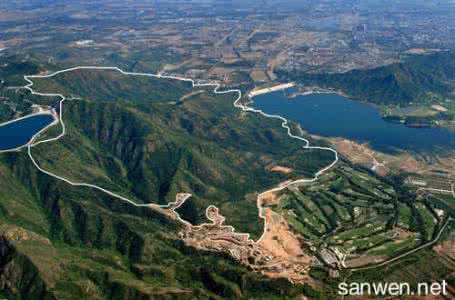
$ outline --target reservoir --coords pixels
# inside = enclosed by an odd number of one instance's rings
[[[10,150],[18,148],[27,144],[35,134],[39,132],[54,121],[54,117],[49,114],[40,114],[22,119],[0,126],[0,151]]]
[[[317,94],[303,95],[292,98],[287,97],[285,90],[257,96],[253,98],[254,102],[249,105],[269,114],[278,114],[289,120],[300,124],[304,130],[312,134],[327,137],[340,137],[363,143],[367,142],[373,150],[394,154],[399,150],[407,150],[417,152],[424,152],[438,150],[455,150],[455,131],[443,128],[412,128],[400,123],[392,123],[384,120],[377,109],[370,105],[349,100],[348,98],[335,94]]]

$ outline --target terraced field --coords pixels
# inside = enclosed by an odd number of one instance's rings
[[[284,215],[293,229],[322,254],[320,259],[327,264],[335,266],[340,264],[346,268],[353,268],[378,263],[410,250],[434,239],[449,216],[441,208],[445,205],[454,205],[449,196],[445,199],[437,199],[430,195],[421,195],[405,189],[404,182],[399,178],[384,179],[375,176],[368,171],[343,163],[339,167],[324,176],[315,184],[306,185],[299,188],[293,188],[282,194],[280,203],[274,207],[275,211]]]

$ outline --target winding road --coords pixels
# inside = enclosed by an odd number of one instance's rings
[[[259,194],[257,200],[257,206],[259,213],[259,217],[264,220],[264,228],[263,233],[259,239],[254,242],[259,243],[265,235],[268,226],[267,221],[263,213],[262,200],[267,194],[277,192],[285,189],[292,185],[316,182],[320,176],[331,169],[339,160],[338,153],[335,149],[328,147],[311,146],[309,141],[303,137],[293,134],[287,119],[279,115],[268,114],[260,110],[251,107],[247,105],[252,102],[253,97],[249,97],[250,101],[246,104],[241,102],[242,98],[242,93],[240,89],[236,89],[220,90],[221,84],[217,82],[208,82],[198,81],[188,78],[158,74],[147,73],[127,72],[117,67],[80,66],[66,69],[45,75],[25,75],[24,78],[28,83],[21,88],[29,90],[31,94],[46,97],[54,97],[59,98],[59,114],[53,112],[56,120],[38,133],[25,145],[16,149],[7,150],[2,152],[17,151],[26,146],[29,158],[35,167],[41,172],[47,175],[64,182],[72,186],[92,188],[102,192],[112,197],[128,203],[136,207],[142,207],[166,209],[171,209],[179,221],[188,226],[199,227],[206,225],[207,223],[196,226],[181,218],[176,211],[187,199],[191,197],[191,194],[183,194],[177,195],[176,200],[165,205],[161,205],[150,203],[139,203],[99,186],[93,184],[81,182],[76,182],[46,170],[39,165],[32,153],[32,149],[38,145],[57,141],[67,134],[65,124],[63,118],[63,105],[66,100],[74,100],[77,98],[66,98],[63,94],[55,93],[46,93],[38,92],[33,89],[33,78],[51,78],[63,73],[79,70],[105,70],[116,71],[125,75],[151,77],[161,79],[170,79],[188,82],[192,84],[192,87],[213,87],[214,94],[224,94],[233,93],[237,95],[233,105],[237,108],[245,112],[257,113],[267,118],[277,119],[282,121],[281,126],[286,129],[288,137],[304,142],[303,149],[315,149],[332,152],[334,155],[334,160],[330,164],[316,172],[313,178],[305,178],[292,181],[284,185],[267,190]],[[352,269],[353,271],[369,269],[385,265],[432,245],[437,242],[445,229],[453,219],[449,218],[440,231],[434,240],[409,251],[403,254],[376,265]],[[38,141],[38,139],[44,131],[50,127],[59,124],[63,127],[61,133],[55,137]],[[37,114],[33,114],[18,119],[9,121],[1,125],[9,123],[32,116]],[[206,216],[211,208],[219,209],[215,205],[210,205],[206,210]],[[231,226],[222,225],[223,227],[230,228],[233,232],[236,229]]]
[[[171,202],[165,205],[160,205],[149,203],[139,203],[99,186],[93,184],[81,182],[75,182],[67,178],[58,175],[41,167],[32,154],[32,149],[38,145],[57,141],[63,137],[66,133],[66,127],[63,118],[63,105],[66,100],[71,100],[71,98],[66,98],[63,94],[57,93],[44,93],[33,90],[33,79],[38,78],[51,78],[63,73],[79,70],[107,70],[119,72],[124,75],[150,77],[161,79],[172,79],[191,83],[193,88],[198,87],[213,87],[214,94],[224,94],[233,93],[237,95],[233,105],[237,108],[245,112],[257,113],[268,118],[278,119],[282,121],[281,126],[286,129],[289,137],[302,141],[304,149],[316,149],[333,152],[334,158],[332,163],[317,172],[313,178],[296,180],[290,182],[285,185],[270,189],[259,194],[257,200],[257,206],[259,213],[259,217],[264,220],[264,226],[263,235],[255,242],[260,242],[264,235],[267,229],[267,222],[265,216],[263,215],[262,200],[266,194],[283,190],[292,185],[313,182],[317,180],[319,176],[331,169],[338,161],[338,154],[336,150],[326,147],[311,146],[308,140],[300,136],[292,134],[290,126],[288,124],[288,120],[281,116],[268,114],[260,110],[250,107],[246,104],[241,103],[242,93],[240,89],[236,89],[220,90],[221,84],[217,82],[210,82],[196,81],[190,78],[148,73],[128,72],[116,67],[81,66],[65,69],[50,74],[42,75],[25,75],[24,78],[27,82],[26,86],[20,87],[28,90],[34,95],[59,98],[59,113],[57,121],[45,128],[46,129],[59,123],[62,125],[62,131],[58,136],[38,141],[39,137],[44,130],[37,133],[27,144],[22,147],[27,147],[27,152],[30,159],[33,164],[40,172],[73,186],[92,188],[107,194],[112,197],[126,202],[137,207],[143,207],[167,209],[172,209],[179,221],[187,225],[192,225],[182,218],[175,210],[183,204],[191,195],[186,193],[184,198],[179,201]],[[206,214],[209,209],[216,206],[210,205],[206,210]],[[230,228],[234,231],[236,230],[231,226],[224,226]],[[201,224],[196,227],[205,225]],[[13,150],[16,151],[21,148]]]

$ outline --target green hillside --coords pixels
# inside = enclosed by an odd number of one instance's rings
[[[264,118],[251,114],[242,113],[232,105],[235,95],[216,96],[209,91],[190,97],[178,104],[169,101],[153,103],[138,97],[131,101],[121,100],[113,101],[104,95],[104,90],[98,79],[99,72],[87,71],[81,78],[77,72],[70,86],[79,86],[78,93],[85,93],[78,79],[96,75],[96,79],[86,81],[89,90],[93,84],[99,87],[100,94],[78,100],[65,102],[63,115],[69,133],[57,143],[44,144],[34,149],[37,161],[48,170],[75,181],[93,183],[129,196],[139,202],[150,202],[164,204],[173,200],[177,192],[188,192],[193,194],[188,218],[199,223],[205,208],[210,204],[218,205],[231,223],[242,231],[260,233],[262,225],[258,221],[255,201],[246,200],[246,195],[267,189],[291,177],[312,177],[315,172],[333,160],[333,154],[327,151],[311,151],[302,149],[302,143],[287,137],[277,121],[264,122]],[[291,175],[268,171],[268,166],[273,164],[290,166],[295,170]],[[116,77],[112,77],[112,86],[122,86],[123,93],[128,94],[129,83],[138,80],[133,77],[116,83]],[[140,91],[133,85],[136,93],[145,93],[163,79],[149,78]],[[168,100],[179,99],[188,91],[183,84],[180,89],[172,89],[173,96],[168,96]],[[107,71],[105,77],[110,77],[111,73]],[[39,91],[48,91],[41,87]],[[54,84],[53,78],[49,84]]]
[[[67,100],[62,111],[68,132],[60,141],[35,146],[31,152],[42,167],[72,180],[97,184],[140,202],[166,203],[174,200],[176,192],[189,192],[194,195],[181,212],[184,217],[196,223],[203,221],[203,211],[209,203],[218,205],[228,224],[234,225],[239,231],[250,232],[257,237],[262,230],[255,202],[257,192],[267,189],[286,179],[312,175],[333,160],[332,153],[321,151],[304,151],[301,143],[288,138],[278,122],[268,120],[255,114],[242,113],[231,105],[235,95],[218,96],[208,90],[175,102],[188,92],[187,85],[175,85],[167,90],[166,101],[144,99],[144,95],[154,95],[158,79],[119,78],[107,72],[103,74],[77,74],[65,90],[55,90],[69,95],[82,96],[82,100]],[[1,269],[10,274],[0,279],[6,298],[39,299],[80,299],[84,298],[107,299],[156,298],[160,299],[275,298],[301,296],[301,287],[294,287],[286,281],[265,279],[228,258],[187,248],[178,238],[179,225],[150,210],[137,208],[89,188],[72,187],[37,171],[24,151],[0,155],[0,229]],[[41,92],[47,92],[46,87],[57,89],[63,87],[57,79],[38,83]],[[290,175],[269,171],[269,165],[282,165],[295,169]],[[58,125],[47,132],[45,137],[57,136],[61,129]],[[125,93],[111,98],[109,92],[115,93],[118,87]],[[41,99],[40,101],[57,106],[56,99]],[[114,81],[108,88],[100,83]]]
[[[455,56],[453,52],[440,52],[435,54],[420,56],[410,56],[404,59],[402,62],[367,70],[355,70],[340,74],[308,74],[296,72],[288,73],[283,71],[279,72],[281,77],[297,81],[305,85],[316,85],[325,88],[331,88],[343,91],[353,98],[377,104],[397,104],[405,106],[412,102],[419,102],[424,101],[428,93],[432,93],[445,95],[454,89],[455,71]]]
[[[122,100],[140,103],[156,102],[177,101],[176,97],[181,96],[192,91],[192,87],[190,82],[166,79],[159,79],[151,77],[126,75],[116,70],[80,69],[63,73],[51,78],[33,78],[34,85],[34,89],[38,91],[44,90],[49,93],[62,93],[69,96],[74,95],[96,101],[118,101]]]
[[[121,299],[141,298],[190,299],[195,297],[202,299],[258,297],[284,293],[291,296],[299,291],[284,281],[269,281],[255,274],[227,258],[186,248],[177,238],[178,225],[150,210],[135,208],[89,189],[75,188],[38,173],[31,165],[26,154],[1,155],[0,162],[0,244],[1,253],[0,268],[4,275],[0,278],[1,296],[10,299]]]

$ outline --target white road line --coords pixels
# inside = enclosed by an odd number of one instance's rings
[[[326,147],[311,146],[308,140],[300,136],[293,135],[288,124],[288,120],[281,116],[268,114],[260,110],[249,107],[247,104],[241,104],[242,93],[240,89],[232,89],[220,91],[221,85],[219,82],[197,82],[193,79],[174,76],[170,76],[158,74],[130,72],[124,71],[117,67],[80,66],[66,69],[45,75],[25,75],[24,79],[29,83],[22,88],[29,90],[34,95],[49,97],[56,97],[60,98],[59,107],[59,121],[62,127],[62,132],[56,137],[40,141],[36,141],[42,131],[33,136],[32,140],[26,144],[28,155],[36,168],[41,172],[47,175],[67,183],[73,186],[86,187],[95,189],[137,207],[144,207],[172,209],[179,221],[188,226],[199,227],[206,225],[206,223],[194,226],[182,218],[176,211],[191,195],[187,194],[185,198],[179,202],[171,202],[165,205],[159,205],[150,203],[146,204],[137,203],[125,197],[93,184],[74,182],[44,169],[37,163],[32,154],[32,148],[38,145],[59,140],[66,134],[66,128],[63,119],[63,102],[68,99],[64,95],[56,93],[43,93],[34,91],[32,78],[50,78],[62,73],[80,70],[108,70],[117,71],[125,75],[138,76],[142,76],[183,81],[191,83],[193,87],[214,87],[213,92],[217,94],[237,93],[237,97],[233,104],[237,108],[243,111],[248,112],[258,113],[265,117],[282,120],[282,128],[287,129],[287,133],[290,137],[305,142],[304,149],[315,149],[333,152],[335,157],[332,163],[317,172],[313,178],[295,180],[283,186],[270,189],[258,195],[257,202],[257,207],[259,211],[259,217],[264,220],[264,228],[263,233],[257,242],[260,242],[267,230],[267,224],[265,216],[263,215],[262,198],[267,194],[283,190],[292,185],[298,184],[315,182],[319,176],[331,169],[338,161],[338,154],[336,150]],[[234,232],[236,230],[231,226],[222,226],[228,228]],[[209,209],[216,206],[211,205],[205,209],[207,214]],[[55,122],[49,126],[54,126]]]
[[[306,144],[302,147],[305,149],[317,149],[321,150],[330,151],[334,153],[335,158],[333,162],[329,165],[322,169],[317,172],[313,178],[309,179],[301,179],[293,181],[285,185],[268,190],[258,195],[257,205],[259,212],[259,217],[264,220],[264,229],[263,233],[257,242],[259,243],[265,235],[267,228],[267,224],[265,216],[263,214],[262,199],[266,194],[280,191],[285,189],[292,185],[299,184],[315,182],[319,177],[321,175],[333,167],[339,160],[337,151],[331,148],[327,147],[310,146],[310,144],[308,140],[300,136],[293,135],[291,132],[291,129],[288,124],[288,120],[283,117],[279,115],[274,115],[265,113],[261,110],[252,108],[247,105],[243,105],[238,103],[241,97],[234,102],[234,106],[248,112],[253,112],[258,113],[268,118],[278,119],[282,121],[282,127],[287,129],[287,134],[292,138],[300,140]]]
[[[387,260],[380,263],[368,266],[355,268],[347,268],[354,272],[359,271],[371,269],[383,266],[389,264],[409,255],[410,255],[423,249],[433,245],[438,242],[438,241],[449,224],[454,221],[454,219],[450,217],[449,217],[437,235],[433,240],[426,243],[408,251],[402,254]]]
[[[40,112],[34,113],[21,117],[15,119],[9,120],[3,123],[0,123],[0,127],[3,126],[22,120],[33,117],[40,115],[52,115],[54,114],[50,111],[42,111]]]
[[[417,191],[424,190],[429,191],[445,193],[452,194],[454,193],[453,189],[451,190],[440,189],[432,188],[418,188]]]

